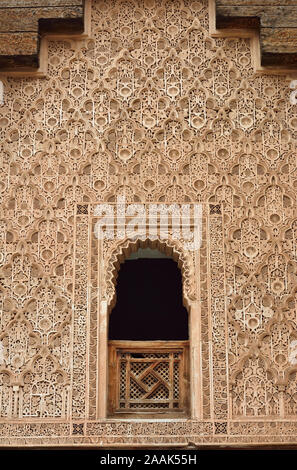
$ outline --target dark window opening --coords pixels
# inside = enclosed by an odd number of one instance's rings
[[[117,281],[117,302],[111,313],[109,321],[109,340],[122,340],[143,341],[166,340],[171,341],[188,340],[188,316],[187,311],[182,302],[182,279],[181,272],[176,262],[165,256],[158,258],[154,256],[149,258],[139,258],[135,255],[121,265]]]

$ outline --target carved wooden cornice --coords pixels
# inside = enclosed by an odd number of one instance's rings
[[[216,28],[219,30],[250,29],[258,31],[259,35],[261,54],[261,66],[280,66],[288,68],[297,68],[297,0],[216,0]]]
[[[66,35],[81,34],[84,30],[84,0],[2,0],[0,6],[0,69],[20,70],[35,69],[39,68],[40,52],[40,38],[46,34],[61,34]]]
[[[39,68],[41,59],[40,42],[41,38],[47,34],[69,36],[78,35],[84,33],[84,0],[2,0],[0,8],[0,70],[19,71],[33,71]],[[259,32],[261,56],[261,65],[271,67],[293,69],[297,67],[297,0],[215,0],[216,14],[215,12],[216,29],[220,31],[233,32],[237,29],[240,36],[242,30],[253,30]]]

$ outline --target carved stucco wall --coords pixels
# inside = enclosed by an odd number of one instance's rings
[[[40,50],[41,39],[46,35],[51,34],[77,35],[83,32],[85,18],[87,14],[89,0],[2,0],[0,6],[0,69],[15,71],[36,70],[42,61],[44,52]],[[211,0],[214,6],[216,27],[222,31],[249,29],[256,31],[259,36],[261,60],[262,65],[268,66],[272,65],[278,68],[285,67],[296,68],[297,56],[297,36],[296,32],[297,10],[297,0],[226,0]]]
[[[1,445],[50,445],[105,442],[142,444],[179,442],[238,443],[291,442],[296,440],[296,371],[294,345],[296,338],[296,244],[297,234],[296,201],[297,173],[296,162],[297,108],[290,98],[290,80],[283,76],[256,75],[253,70],[250,39],[212,38],[209,33],[209,10],[207,1],[174,0],[112,1],[92,1],[92,37],[88,39],[49,41],[48,76],[44,78],[4,78],[5,101],[1,109],[1,187],[1,311],[0,316],[2,355],[0,374]],[[159,423],[122,424],[96,421],[96,412],[86,411],[86,393],[92,401],[86,375],[86,349],[95,338],[85,336],[87,283],[97,286],[96,258],[87,258],[91,225],[77,209],[103,202],[115,202],[116,195],[125,195],[127,202],[198,202],[221,208],[223,213],[206,221],[205,249],[201,251],[201,273],[205,273],[201,302],[202,327],[203,412],[200,420],[173,424]],[[223,333],[224,299],[227,303],[228,336],[222,344]],[[89,262],[94,275],[88,280],[84,273]],[[81,274],[81,282],[75,284],[76,276]],[[227,299],[221,286],[226,283]],[[223,252],[222,214],[225,246]],[[228,345],[228,364],[224,351]],[[213,326],[213,312],[218,312]]]

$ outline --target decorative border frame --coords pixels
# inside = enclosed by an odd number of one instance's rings
[[[225,277],[222,209],[220,205],[204,204],[202,218],[202,245],[192,258],[171,240],[162,241],[157,238],[150,241],[161,249],[171,251],[182,267],[184,288],[184,300],[190,312],[191,370],[192,398],[191,415],[192,419],[213,419],[226,421],[228,417],[227,336],[227,324],[225,298]],[[94,227],[96,218],[93,214],[95,205],[77,205],[75,237],[75,278],[73,295],[74,305],[74,336],[73,397],[85,395],[85,414],[77,413],[75,399],[73,403],[72,415],[73,419],[106,419],[107,401],[107,317],[114,300],[114,285],[119,265],[128,254],[136,248],[137,242],[126,240],[95,240]],[[87,344],[80,344],[82,333],[87,339]],[[84,334],[82,327],[87,329]]]
[[[202,242],[197,260],[199,268],[185,274],[191,277],[198,275],[197,289],[200,321],[199,334],[201,338],[199,364],[202,379],[200,400],[197,412],[198,416],[191,419],[171,419],[159,421],[146,419],[133,420],[108,419],[97,416],[101,413],[98,397],[100,378],[98,373],[98,356],[105,345],[97,343],[101,331],[107,328],[106,315],[108,308],[106,297],[102,299],[98,287],[103,281],[102,276],[105,268],[104,261],[108,256],[108,250],[96,240],[93,234],[93,224],[92,205],[85,204],[77,206],[74,228],[74,246],[75,268],[73,288],[73,320],[72,415],[69,421],[52,420],[1,421],[0,426],[0,447],[24,446],[29,447],[105,447],[109,448],[150,447],[173,447],[192,448],[196,446],[228,446],[291,445],[297,443],[297,421],[279,420],[230,420],[228,405],[228,374],[225,288],[223,208],[219,205],[203,205],[202,230]],[[102,269],[98,269],[99,263],[103,261]],[[83,411],[80,403],[85,403]]]
[[[97,218],[93,210],[99,205],[77,205],[75,237],[75,278],[73,294],[74,314],[74,327],[73,349],[74,353],[73,376],[73,403],[72,416],[76,418],[83,418],[82,412],[78,413],[76,397],[82,402],[82,395],[85,394],[85,402],[84,417],[91,419],[105,419],[107,415],[107,332],[108,316],[115,301],[115,286],[117,271],[121,262],[140,245],[146,245],[158,246],[160,250],[172,255],[181,267],[183,279],[183,292],[184,302],[190,314],[190,339],[191,345],[190,361],[192,370],[191,391],[192,404],[191,409],[191,416],[196,419],[202,417],[200,408],[202,389],[201,381],[200,332],[199,257],[199,250],[191,252],[184,250],[180,242],[170,237],[165,240],[156,236],[152,238],[130,240],[126,238],[113,240],[99,240],[95,238],[94,229]],[[158,222],[155,229],[162,230]],[[84,336],[88,341],[83,341],[80,335]],[[191,220],[191,229],[195,223]]]
[[[287,421],[256,421],[238,422],[234,421],[226,422],[186,420],[170,420],[166,422],[144,420],[138,421],[103,420],[101,421],[77,421],[70,423],[45,422],[41,423],[32,422],[22,423],[18,422],[0,423],[0,447],[7,447],[76,447],[98,447],[111,448],[152,447],[164,448],[168,447],[192,449],[199,446],[204,447],[217,445],[226,447],[230,446],[235,447],[244,445],[249,446],[264,446],[297,445],[297,422]]]

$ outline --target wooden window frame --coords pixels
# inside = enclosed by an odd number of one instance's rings
[[[189,375],[190,385],[189,392],[191,399],[189,404],[190,408],[189,415],[189,419],[202,419],[202,375],[201,352],[201,330],[200,319],[201,303],[198,301],[193,301],[188,304],[189,326]],[[109,361],[108,356],[108,327],[109,307],[107,301],[101,301],[100,305],[99,316],[98,335],[99,339],[98,344],[98,356],[99,358],[97,380],[98,386],[97,392],[98,400],[98,410],[97,419],[114,419],[109,414],[108,406],[109,398],[109,394],[108,365]],[[124,418],[122,415],[116,415],[117,419]],[[147,419],[150,416],[146,415]]]
[[[140,418],[189,418],[190,408],[189,346],[189,341],[120,341],[110,340],[108,343],[108,356],[109,360],[108,369],[108,417],[113,418],[131,418],[135,419]],[[133,353],[156,354],[160,353],[169,354],[169,368],[172,374],[167,383],[169,392],[169,399],[160,400],[160,403],[168,404],[168,408],[161,409],[157,408],[138,409],[137,404],[141,405],[139,400],[135,403],[136,409],[129,409],[134,400],[130,400],[120,400],[120,374],[121,354],[135,354]],[[173,386],[174,388],[173,369],[173,364],[179,362],[179,378],[178,382],[179,388],[178,399],[174,399]],[[129,378],[126,374],[126,387],[129,387]],[[123,406],[123,401],[127,404],[122,410],[120,407],[120,401]],[[136,359],[132,362],[139,361],[148,362],[142,359]],[[152,402],[149,399],[145,404],[149,406]],[[179,353],[180,359],[173,358]],[[152,358],[147,360],[150,361],[155,362]],[[165,358],[162,362],[168,362]],[[155,400],[154,404],[158,404]],[[140,400],[144,403],[145,400]]]

